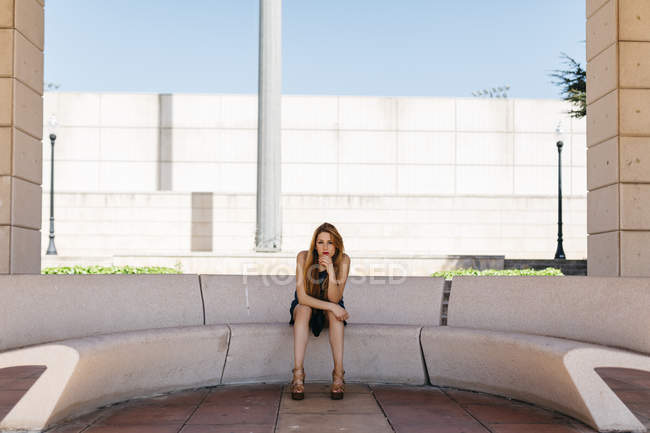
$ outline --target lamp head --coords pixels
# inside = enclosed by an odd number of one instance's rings
[[[50,132],[50,136],[55,135],[57,130],[58,124],[56,117],[53,113],[49,118],[48,121],[48,128]]]

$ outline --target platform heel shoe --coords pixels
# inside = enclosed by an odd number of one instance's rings
[[[291,390],[292,399],[296,400],[300,400],[304,399],[304,383],[305,377],[304,368],[295,368],[292,370],[293,378],[290,386]]]
[[[332,375],[332,379],[333,379],[331,387],[331,399],[335,400],[344,399],[344,391],[345,385],[344,377],[345,371],[343,371],[338,375],[334,369]]]

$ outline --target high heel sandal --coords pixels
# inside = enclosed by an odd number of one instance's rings
[[[335,400],[344,399],[344,393],[345,383],[344,378],[345,370],[338,374],[333,369],[332,376],[333,381],[331,387],[331,399]]]
[[[300,400],[304,399],[304,383],[305,377],[304,368],[295,368],[292,370],[293,378],[290,386],[291,390],[292,399],[296,400]]]

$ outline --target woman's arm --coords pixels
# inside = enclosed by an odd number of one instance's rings
[[[350,263],[350,259],[348,255],[344,255],[339,271],[340,277],[337,281],[333,265],[331,264],[328,271],[329,279],[329,283],[327,291],[328,300],[333,303],[337,304],[341,300],[349,272]]]
[[[307,294],[304,284],[304,264],[306,253],[300,252],[297,257],[296,280],[296,291],[299,304],[306,305],[313,308],[330,311],[334,305],[333,303],[318,299]]]

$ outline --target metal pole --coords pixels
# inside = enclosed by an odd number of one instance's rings
[[[557,141],[556,145],[558,149],[558,230],[557,247],[554,259],[566,259],[563,247],[562,220],[562,194],[561,171],[561,152],[563,145],[563,141]]]
[[[272,252],[281,250],[282,233],[281,196],[281,62],[281,40],[282,0],[260,0],[259,69],[258,114],[257,190],[256,233],[255,239],[256,251]]]
[[[56,138],[56,134],[50,134],[49,138],[51,142],[51,171],[50,194],[50,222],[49,243],[46,255],[57,255],[57,252],[54,241],[55,236],[54,229],[54,146]]]

